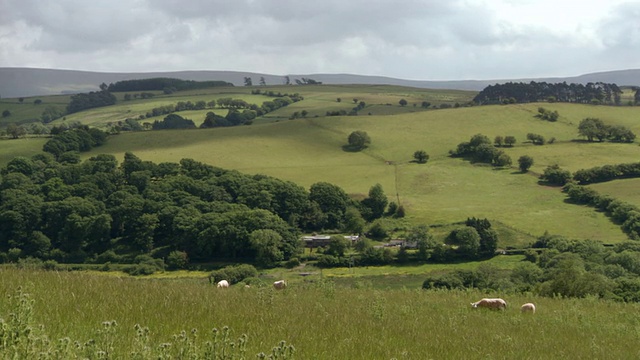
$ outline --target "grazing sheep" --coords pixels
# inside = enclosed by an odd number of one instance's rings
[[[229,288],[229,282],[226,280],[222,280],[217,283],[217,288]]]
[[[506,309],[507,305],[507,304],[503,299],[497,298],[484,298],[474,303],[470,303],[473,308],[485,308],[497,310],[502,310]]]
[[[536,309],[535,305],[532,303],[526,303],[521,306],[521,312],[525,313],[529,312],[531,313],[535,313]]]
[[[273,285],[276,290],[282,290],[286,288],[287,286],[285,280],[281,280],[274,282]]]

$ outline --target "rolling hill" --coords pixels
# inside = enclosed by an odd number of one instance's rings
[[[472,217],[487,217],[501,226],[502,233],[510,233],[503,245],[518,246],[547,231],[579,239],[591,238],[614,244],[628,238],[607,216],[590,208],[568,204],[559,188],[539,186],[537,177],[547,166],[555,164],[571,171],[597,166],[637,161],[638,144],[586,143],[578,141],[577,124],[586,117],[599,117],[608,123],[626,126],[638,134],[637,107],[625,106],[618,107],[555,103],[541,103],[464,107],[444,109],[421,108],[421,101],[428,101],[434,104],[465,102],[473,96],[472,92],[369,85],[296,86],[304,100],[279,109],[255,120],[251,126],[175,131],[124,132],[110,138],[109,143],[81,156],[85,159],[100,153],[114,154],[121,162],[125,152],[132,152],[142,159],[157,162],[176,162],[186,158],[251,174],[264,174],[295,182],[307,188],[317,182],[324,181],[336,184],[355,196],[365,195],[371,186],[380,183],[390,199],[404,205],[407,210],[407,222],[447,225]],[[119,101],[116,105],[79,112],[52,122],[56,124],[79,121],[92,126],[103,127],[126,118],[137,118],[156,106],[184,101],[210,100],[225,97],[241,98],[251,103],[259,103],[271,98],[250,93],[252,89],[243,86],[173,94],[129,101]],[[496,169],[449,157],[449,151],[479,132],[489,137],[512,135],[518,140],[515,147],[502,149],[513,159],[513,169]],[[0,159],[3,164],[16,155],[30,156],[40,150],[45,139],[39,138],[0,141]],[[365,130],[372,138],[371,147],[356,154],[342,150],[350,131]],[[354,105],[353,99],[367,103],[357,116],[324,116],[327,110],[351,109]],[[516,171],[518,157],[530,155],[536,161],[528,175]],[[557,122],[547,122],[534,117],[540,105],[561,115]],[[525,140],[528,133],[542,134],[547,139],[555,138],[553,144],[536,146]],[[431,156],[426,166],[412,163],[412,154],[417,150],[424,150]],[[200,124],[210,109],[179,113]],[[290,120],[291,113],[308,111],[307,117]],[[398,99],[408,99],[409,106],[400,106]],[[264,87],[279,91],[289,87]],[[634,191],[629,187],[619,197]],[[140,120],[153,122],[161,117]],[[26,102],[21,107],[36,107]],[[216,114],[227,110],[216,108]]]
[[[98,90],[98,85],[104,82],[108,84],[123,80],[138,79],[158,77],[169,77],[187,80],[220,80],[230,82],[237,86],[243,86],[245,77],[251,77],[255,86],[263,76],[267,85],[280,85],[284,83],[285,76],[288,76],[293,84],[295,79],[308,78],[328,84],[364,84],[393,85],[422,88],[470,90],[478,91],[489,85],[511,81],[518,82],[539,81],[576,83],[599,82],[615,83],[621,86],[635,86],[640,85],[640,69],[635,69],[601,72],[569,77],[526,79],[467,80],[451,81],[433,81],[400,79],[388,77],[347,74],[300,74],[278,75],[247,72],[225,71],[190,71],[168,72],[128,73],[114,73],[51,69],[27,68],[11,68],[5,67],[0,69],[0,96],[6,98],[36,96],[83,92]]]

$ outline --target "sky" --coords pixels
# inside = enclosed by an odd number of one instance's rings
[[[277,75],[322,73],[374,75],[416,80],[474,80],[574,76],[592,72],[640,68],[640,0],[313,0],[54,0],[0,0],[0,67],[29,67],[111,72],[140,72],[196,70],[224,70],[253,72]]]

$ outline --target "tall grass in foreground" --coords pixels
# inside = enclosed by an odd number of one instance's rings
[[[42,332],[52,343],[65,342],[84,344],[93,340],[108,349],[108,358],[129,358],[135,353],[146,359],[145,349],[158,352],[162,346],[188,346],[198,336],[199,346],[212,339],[212,329],[217,328],[220,335],[227,325],[227,339],[242,345],[247,359],[261,352],[270,353],[274,344],[295,345],[295,359],[477,359],[484,358],[551,359],[631,359],[640,357],[640,307],[636,304],[613,303],[594,299],[556,299],[503,294],[484,294],[473,291],[423,291],[418,289],[388,290],[342,288],[329,281],[294,284],[284,291],[276,292],[271,287],[257,288],[232,287],[225,290],[214,288],[205,281],[181,280],[149,280],[126,278],[97,277],[80,273],[64,273],[3,269],[0,274],[0,314],[7,322],[13,301],[4,295],[14,295],[19,287],[33,299],[33,324],[43,324]],[[505,312],[472,310],[469,303],[485,296],[501,296],[510,304]],[[518,305],[531,301],[537,304],[537,314],[520,314]],[[149,347],[140,346],[141,337]]]

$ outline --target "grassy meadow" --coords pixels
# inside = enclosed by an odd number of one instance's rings
[[[638,304],[613,303],[594,299],[561,299],[505,294],[483,294],[473,291],[425,291],[414,289],[386,290],[346,287],[330,280],[292,284],[283,292],[276,292],[270,286],[246,288],[237,285],[225,290],[217,289],[204,280],[155,280],[97,276],[83,273],[44,272],[3,268],[0,280],[0,309],[5,320],[12,305],[7,295],[14,295],[19,286],[34,301],[32,319],[34,325],[33,336],[45,334],[51,342],[50,351],[66,341],[91,345],[90,350],[110,349],[109,358],[130,358],[133,353],[147,359],[163,354],[179,358],[179,348],[187,348],[193,352],[213,338],[210,331],[228,326],[231,342],[246,334],[246,357],[251,358],[262,351],[267,354],[283,340],[295,347],[294,359],[467,359],[505,358],[514,359],[631,359],[640,356],[637,345],[640,320]],[[509,305],[506,311],[500,312],[471,308],[469,304],[487,295],[504,297]],[[520,314],[519,305],[526,302],[534,302],[538,308],[535,314]],[[148,328],[146,335],[138,336],[135,324]]]
[[[609,195],[634,205],[640,207],[640,192],[637,191],[640,187],[640,179],[622,179],[611,182],[607,182],[589,185],[589,187],[604,195]]]

